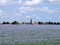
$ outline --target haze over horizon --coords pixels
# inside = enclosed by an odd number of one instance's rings
[[[42,22],[51,21],[56,22],[60,22],[60,0],[0,0],[0,22],[7,21],[11,22],[14,21],[25,22],[29,22],[30,20],[31,17],[33,21],[33,22],[42,21]]]

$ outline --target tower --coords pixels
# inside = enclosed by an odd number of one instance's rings
[[[32,24],[32,19],[30,19],[30,24]]]

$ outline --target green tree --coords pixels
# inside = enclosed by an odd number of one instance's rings
[[[44,23],[42,22],[38,22],[39,25]]]
[[[19,24],[19,22],[15,21],[13,22],[11,23],[13,24]]]
[[[1,24],[11,24],[8,22],[4,22]]]
[[[4,24],[6,24],[6,22],[1,23]]]

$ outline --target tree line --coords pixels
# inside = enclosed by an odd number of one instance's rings
[[[60,22],[52,22],[48,21],[50,22],[38,22],[38,24],[43,24],[48,25],[46,24],[53,25],[60,25]]]
[[[15,21],[11,23],[9,22],[4,22],[6,21],[2,22],[2,24],[19,24],[19,22]]]
[[[38,21],[40,22],[36,22],[37,24],[41,25],[45,24],[44,25],[50,24],[48,25],[60,25],[60,22],[49,22],[51,21],[47,22],[42,22]],[[10,23],[11,22],[4,22],[6,21],[2,22],[2,24],[20,24],[18,21],[14,21]],[[32,24],[30,23],[22,22],[21,24]],[[33,24],[34,24],[34,23],[33,22]]]

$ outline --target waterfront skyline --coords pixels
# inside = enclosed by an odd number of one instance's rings
[[[0,0],[0,22],[6,21],[10,22],[14,21],[23,22],[29,22],[30,18],[34,21],[32,22],[38,22],[39,21],[46,22],[50,21],[55,22],[60,22],[60,0]]]

